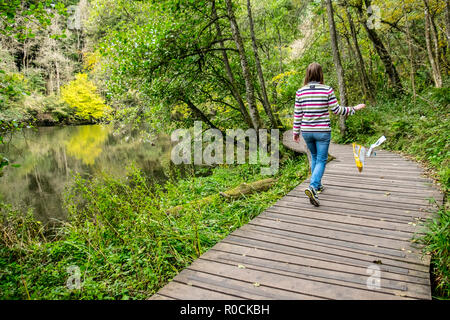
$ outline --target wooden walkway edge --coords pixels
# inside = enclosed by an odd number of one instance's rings
[[[233,232],[197,259],[149,299],[216,300],[262,299],[279,300],[315,299],[361,299],[376,300],[399,299],[431,299],[429,267],[430,257],[422,254],[421,247],[412,241],[413,234],[422,232],[422,224],[435,209],[427,199],[432,197],[442,204],[443,196],[428,178],[423,176],[423,170],[416,163],[389,152],[378,149],[376,157],[368,159],[362,174],[357,171],[354,161],[351,146],[331,144],[329,153],[337,158],[328,164],[323,180],[326,189],[319,197],[321,204],[320,208],[313,207],[304,194],[304,190],[309,184],[309,180],[305,181],[246,225]],[[292,132],[284,133],[283,143],[286,147],[299,152],[306,151],[305,143],[295,144],[292,140]]]

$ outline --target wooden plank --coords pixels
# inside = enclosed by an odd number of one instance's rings
[[[355,196],[342,196],[325,193],[318,195],[322,205],[322,200],[326,200],[331,201],[331,204],[338,202],[349,204],[350,208],[359,209],[361,205],[373,207],[373,210],[379,210],[379,208],[384,208],[388,210],[393,207],[404,209],[406,211],[420,211],[425,209],[430,205],[424,204],[409,204],[401,202],[393,201],[389,201],[389,197],[386,196],[384,200],[377,199],[374,197],[371,199],[363,198],[359,198]],[[290,198],[307,200],[307,198],[303,191],[296,191],[292,194],[287,195],[285,198]]]
[[[321,200],[321,207],[315,207],[310,204],[308,200],[304,201],[305,199],[295,201],[283,200],[278,202],[273,206],[288,208],[310,210],[320,213],[332,213],[343,214],[352,217],[369,217],[373,219],[383,219],[390,222],[403,223],[415,222],[418,220],[426,221],[430,216],[430,214],[426,213],[404,210],[400,210],[397,212],[386,213],[373,211],[353,209],[345,207],[345,203],[335,203],[327,201],[333,205],[327,205],[326,201]]]
[[[170,283],[162,288],[158,293],[158,294],[174,299],[179,299],[202,300],[241,300],[242,298],[232,295],[221,293],[216,291],[208,290],[202,288],[189,285],[177,282],[175,277]]]
[[[286,293],[285,291],[279,289],[266,286],[258,286],[250,281],[245,280],[238,280],[228,277],[219,276],[215,274],[192,270],[188,268],[184,270],[176,278],[177,281],[185,284],[194,285],[197,287],[208,290],[218,291],[226,294],[230,294],[241,297],[243,299],[263,300],[272,299],[290,300],[305,299],[311,299],[311,296],[301,294],[293,292]],[[322,300],[316,297],[313,297],[315,299]]]
[[[381,228],[370,226],[355,225],[347,223],[330,221],[326,221],[318,219],[313,219],[302,217],[285,215],[278,213],[267,211],[259,215],[259,218],[265,221],[285,222],[297,226],[308,226],[341,231],[356,234],[367,235],[377,237],[381,237],[385,239],[404,241],[409,241],[412,234],[399,231],[386,230]]]
[[[297,217],[306,218],[312,221],[334,222],[343,223],[347,225],[365,226],[369,226],[369,227],[393,231],[403,232],[409,235],[410,238],[412,234],[417,233],[417,228],[411,224],[394,222],[388,222],[383,219],[378,219],[363,217],[356,217],[341,213],[326,212],[319,213],[311,209],[288,208],[280,207],[275,205],[275,206],[269,208],[263,213],[259,215],[261,216],[267,213],[276,213],[293,217]]]
[[[397,165],[392,165],[387,162],[378,162],[380,163],[368,162],[366,161],[362,172],[362,176],[365,173],[380,173],[382,172],[391,173],[394,175],[401,174],[399,175],[411,174],[420,175],[424,174],[424,170],[420,168],[411,166],[405,163],[401,162],[397,163]],[[359,173],[359,172],[354,161],[351,163],[340,163],[338,167],[342,170],[347,171],[353,170]]]
[[[366,266],[377,261],[383,261],[380,266],[383,271],[412,276],[425,279],[429,278],[429,269],[425,262],[418,264],[415,260],[411,260],[393,257],[378,253],[351,250],[351,249],[346,250],[332,245],[323,245],[313,241],[299,240],[281,236],[269,234],[256,228],[250,226],[244,230],[238,230],[222,241],[226,243],[235,243],[243,246],[250,247],[263,248],[269,250],[280,251],[294,255],[330,262],[334,262],[346,265],[355,266]]]
[[[291,206],[298,206],[306,204],[308,208],[313,208],[319,211],[328,210],[332,211],[338,208],[343,210],[347,210],[350,214],[354,212],[356,213],[360,212],[369,213],[376,215],[391,217],[393,219],[398,219],[411,221],[415,218],[421,218],[425,219],[431,215],[430,213],[425,211],[425,209],[421,210],[407,208],[389,207],[372,205],[365,203],[358,203],[356,207],[353,202],[344,199],[332,200],[331,199],[319,196],[320,202],[320,207],[316,208],[311,205],[305,194],[302,198],[292,196],[290,193],[276,203],[280,205],[285,204]]]
[[[214,261],[240,265],[257,270],[271,272],[312,281],[321,281],[325,283],[334,284],[357,289],[367,289],[367,280],[369,276],[367,273],[362,275],[361,274],[349,273],[329,269],[325,270],[302,265],[301,263],[295,263],[290,259],[283,261],[252,256],[226,252],[217,250],[209,250],[202,258],[209,259]],[[431,298],[427,293],[427,286],[395,280],[386,279],[380,271],[380,288],[376,291],[394,295],[400,292],[405,296],[422,299],[427,299]]]
[[[437,192],[436,187],[431,184],[424,183],[420,182],[419,183],[405,182],[400,181],[396,180],[385,179],[367,178],[349,177],[341,176],[330,176],[325,174],[322,179],[325,186],[328,183],[333,184],[340,184],[340,183],[353,185],[358,184],[372,187],[385,188],[410,188],[411,192],[416,193],[422,190],[430,192]],[[309,183],[309,178],[305,182]]]
[[[149,300],[176,300],[176,299],[165,296],[159,293],[157,293],[155,294],[148,299]]]
[[[316,228],[309,231],[309,233],[304,232],[304,228],[297,230],[299,231],[286,230],[269,226],[265,223],[259,223],[255,219],[251,224],[247,224],[257,230],[273,236],[278,236],[294,240],[303,240],[315,242],[319,245],[326,245],[341,249],[342,250],[354,251],[379,255],[384,255],[392,258],[405,259],[408,257],[411,262],[416,261],[419,255],[417,254],[418,250],[409,246],[407,242],[398,243],[398,249],[382,247],[377,242],[373,244],[362,243],[357,241],[350,241],[343,239],[338,239],[338,235],[332,238],[329,234],[334,232],[321,232],[320,228]],[[374,240],[367,238],[362,241],[369,242]],[[350,238],[356,239],[351,235],[346,238]],[[286,223],[282,226],[285,227]]]
[[[384,186],[380,186],[375,184],[361,183],[357,184],[353,182],[338,181],[329,179],[322,179],[322,183],[327,186],[327,191],[333,192],[336,190],[345,189],[352,190],[359,190],[363,192],[371,192],[376,194],[380,194],[384,195],[386,192],[403,197],[409,198],[420,199],[431,197],[441,198],[443,195],[438,192],[434,190],[422,188],[420,189],[413,189],[409,187],[403,187],[395,186],[387,184]]]
[[[394,174],[390,175],[382,174],[370,173],[372,174],[366,173],[358,173],[358,170],[354,173],[351,171],[344,171],[339,170],[335,167],[327,166],[325,173],[326,175],[343,176],[357,177],[374,178],[394,180],[404,181],[421,182],[425,182],[432,183],[432,180],[428,178],[418,177],[414,175],[404,175]]]
[[[342,199],[342,198],[354,200],[358,200],[361,202],[371,201],[375,203],[380,202],[386,206],[391,206],[392,202],[396,206],[401,206],[402,208],[413,207],[419,208],[430,205],[429,201],[423,198],[419,199],[410,198],[399,195],[395,193],[396,192],[388,194],[381,192],[362,192],[355,189],[350,189],[344,188],[338,189],[334,188],[332,192],[324,192],[318,196],[322,198],[326,197],[331,198],[337,197]],[[290,195],[301,197],[305,197],[304,190],[296,190]]]
[[[248,257],[253,257],[268,260],[273,260],[289,264],[294,264],[311,269],[315,269],[341,272],[350,276],[357,275],[367,277],[367,268],[374,263],[369,261],[365,266],[360,265],[356,266],[344,264],[301,256],[259,247],[260,248],[243,246],[233,243],[221,242],[215,246],[211,250],[231,253]],[[408,275],[399,274],[388,272],[383,272],[383,278],[387,280],[401,281],[407,283],[411,283],[417,285],[429,285],[428,279],[422,278],[412,277]]]
[[[240,280],[245,279],[249,281],[258,283],[262,286],[266,286],[281,289],[279,290],[289,291],[321,298],[334,299],[368,299],[377,300],[396,299],[407,298],[384,293],[373,290],[347,287],[315,280],[309,280],[294,276],[289,276],[273,272],[262,271],[252,267],[244,268],[239,268],[237,264],[223,263],[219,263],[213,260],[208,260],[200,256],[188,269],[193,270],[200,271]]]

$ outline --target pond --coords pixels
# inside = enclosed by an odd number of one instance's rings
[[[84,126],[44,127],[26,129],[13,135],[8,143],[2,146],[0,150],[11,162],[21,166],[5,168],[0,187],[0,199],[7,203],[33,208],[36,217],[43,222],[48,222],[54,219],[65,220],[66,214],[63,204],[63,196],[65,189],[73,179],[73,174],[79,173],[84,177],[93,177],[103,172],[120,178],[126,176],[127,170],[132,164],[141,169],[149,180],[155,183],[165,182],[174,171],[174,166],[170,160],[171,143],[170,136],[162,135],[152,137],[147,133],[115,130],[111,125],[85,125]],[[187,167],[178,169],[186,173]]]

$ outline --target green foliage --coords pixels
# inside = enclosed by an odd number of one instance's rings
[[[229,202],[219,197],[208,205],[196,208],[188,207],[178,216],[167,215],[165,209],[205,197],[236,186],[245,181],[249,182],[264,178],[259,173],[260,165],[224,166],[215,168],[211,176],[168,182],[164,187],[152,186],[138,170],[130,170],[126,183],[110,176],[102,176],[89,181],[78,176],[65,198],[70,220],[52,233],[54,238],[40,239],[39,226],[33,221],[27,222],[15,212],[6,213],[0,221],[5,235],[15,234],[19,237],[24,234],[15,230],[30,230],[29,239],[19,246],[4,240],[0,248],[0,294],[3,299],[127,299],[143,299],[148,298],[200,255],[237,228],[245,224],[296,186],[308,173],[305,156],[293,160],[289,159],[284,162],[277,176],[278,182],[267,192],[253,194],[245,198]],[[73,265],[79,266],[82,276],[82,290],[68,290],[65,286],[68,276],[66,268]]]
[[[96,119],[100,119],[106,117],[107,113],[110,109],[104,102],[103,98],[97,94],[97,87],[88,78],[87,74],[77,74],[74,80],[61,88],[61,97],[69,106],[75,110],[75,115],[83,119],[91,120]]]
[[[26,88],[26,83],[25,79],[23,75],[19,73],[7,73],[0,70],[0,111],[8,109],[11,105],[21,101],[27,93]]]
[[[20,0],[0,0],[1,35],[12,35],[20,41],[24,41],[28,38],[33,38],[35,35],[30,28],[22,24],[18,24],[19,17],[24,17],[43,28],[48,27],[51,23],[51,19],[56,11],[60,14],[66,14],[66,10],[63,1],[43,0],[28,0],[24,1]]]
[[[423,250],[424,254],[432,254],[431,264],[433,277],[432,279],[435,283],[435,290],[434,294],[437,298],[441,297],[449,299],[450,297],[450,211],[444,206],[442,206],[435,216],[426,223],[424,231],[424,235],[420,237],[416,237],[417,241],[425,245]]]

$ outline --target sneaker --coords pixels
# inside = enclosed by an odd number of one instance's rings
[[[305,193],[308,197],[310,201],[311,204],[317,207],[321,206],[318,198],[317,193],[314,188],[310,187],[308,187],[305,191]]]
[[[323,185],[322,185],[317,189],[317,193],[319,194],[325,190],[323,189],[325,189]]]

